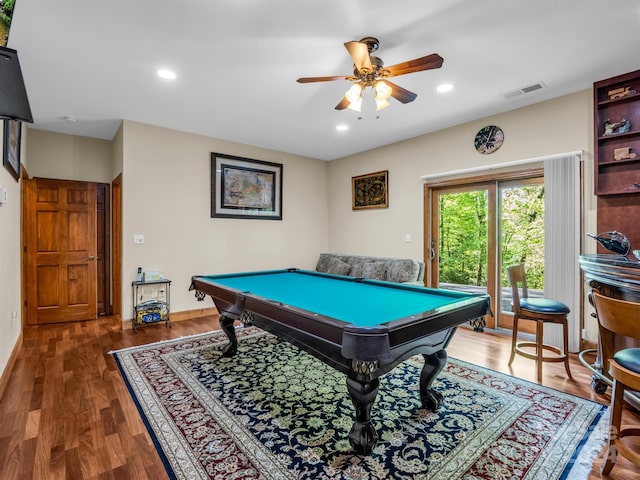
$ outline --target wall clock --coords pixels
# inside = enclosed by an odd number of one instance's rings
[[[481,154],[490,154],[496,151],[502,146],[504,139],[504,134],[500,127],[492,125],[483,127],[479,130],[475,137],[474,144],[477,151]]]

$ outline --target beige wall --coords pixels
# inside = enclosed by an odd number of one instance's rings
[[[193,293],[188,291],[191,275],[289,267],[314,268],[319,252],[326,251],[328,245],[327,166],[326,162],[181,132],[125,121],[123,128],[123,318],[131,318],[131,282],[135,277],[137,266],[147,270],[159,270],[172,281],[171,296],[171,310],[179,311],[212,306],[211,300],[196,302]],[[210,217],[210,155],[211,151],[283,164],[283,220],[223,219]],[[133,234],[144,234],[144,245],[133,244]]]
[[[587,210],[595,222],[596,203],[593,194],[593,172],[592,99],[589,90],[447,129],[331,162],[329,166],[329,210],[330,226],[329,247],[332,252],[369,254],[423,258],[423,175],[491,165],[579,150],[584,150],[586,190],[588,195]],[[351,177],[381,170],[389,170],[389,208],[353,211],[351,207]],[[481,155],[476,152],[473,140],[480,127],[491,124],[498,125],[503,129],[505,137],[504,145],[492,155]],[[406,243],[405,236],[409,232],[412,242]]]
[[[36,177],[83,181],[103,183],[110,183],[112,179],[113,166],[112,141],[57,133],[40,130],[30,129],[29,146],[29,177]]]
[[[0,166],[0,187],[7,190],[7,203],[0,206],[0,270],[2,277],[0,284],[0,376],[3,373],[9,358],[18,340],[21,329],[21,320],[20,249],[20,224],[21,204],[20,185],[4,166]],[[27,154],[26,140],[29,134],[23,124],[22,133],[21,161],[24,165]],[[0,140],[4,137],[0,127]]]
[[[115,179],[122,171],[123,163],[123,143],[122,124],[121,124],[113,140],[112,150],[111,173],[111,180]]]

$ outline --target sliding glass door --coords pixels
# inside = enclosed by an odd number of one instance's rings
[[[480,182],[466,185],[453,185],[430,189],[430,215],[431,237],[426,239],[429,246],[430,268],[429,286],[489,294],[491,298],[494,317],[487,317],[487,327],[512,329],[511,292],[506,273],[506,266],[516,263],[525,263],[529,283],[534,293],[543,288],[544,190],[541,177],[503,181]]]

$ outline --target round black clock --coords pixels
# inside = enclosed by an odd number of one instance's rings
[[[474,144],[477,151],[481,154],[490,154],[496,151],[502,146],[504,139],[504,134],[500,127],[492,125],[486,126],[479,130],[475,137]]]

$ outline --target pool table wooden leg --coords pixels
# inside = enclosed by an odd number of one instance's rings
[[[444,349],[432,354],[423,354],[425,362],[424,366],[421,372],[420,381],[420,394],[422,406],[432,411],[436,411],[443,403],[443,395],[432,388],[433,381],[442,370],[446,364],[447,360],[447,354]]]
[[[366,454],[370,452],[378,439],[378,435],[371,421],[370,415],[373,404],[377,395],[380,380],[376,378],[369,382],[363,382],[347,377],[347,387],[356,412],[356,418],[348,436],[350,443],[356,452],[360,454]]]
[[[220,316],[220,322],[221,328],[228,338],[230,342],[223,352],[223,357],[231,357],[237,353],[237,339],[235,331],[234,323],[235,319],[224,316]]]

